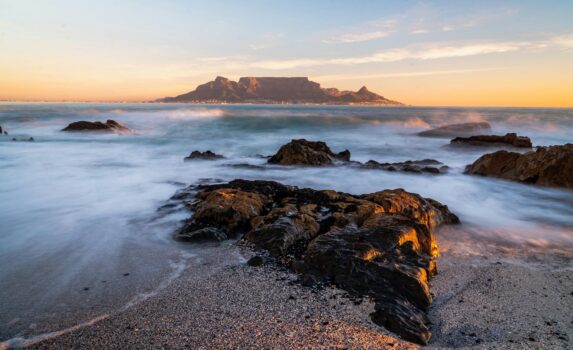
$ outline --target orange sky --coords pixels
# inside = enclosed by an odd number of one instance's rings
[[[39,101],[146,101],[187,92],[219,75],[234,79],[244,76],[306,76],[326,87],[356,90],[363,86],[388,98],[412,105],[573,107],[573,25],[566,14],[573,6],[568,2],[558,2],[549,7],[529,1],[500,6],[495,2],[472,5],[415,4],[407,1],[402,4],[380,4],[364,3],[364,8],[348,14],[343,5],[321,10],[314,2],[302,15],[294,5],[281,8],[284,13],[298,14],[302,18],[287,21],[276,13],[276,6],[231,2],[222,10],[211,4],[175,2],[168,8],[149,3],[136,7],[131,4],[116,5],[108,0],[92,4],[53,0],[60,5],[37,3],[32,7],[26,1],[2,0],[0,8],[0,100]],[[241,12],[259,14],[262,20],[254,24],[241,16]],[[539,20],[530,22],[532,16]]]

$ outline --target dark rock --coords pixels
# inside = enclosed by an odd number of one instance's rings
[[[425,160],[409,161],[393,163],[380,163],[374,160],[370,160],[361,166],[370,169],[377,169],[389,171],[396,171],[418,173],[425,173],[438,174],[446,171],[447,167],[440,166],[440,168],[436,167],[444,164],[436,160],[430,159],[423,159]]]
[[[504,150],[484,155],[467,167],[466,173],[476,175],[488,176],[526,183],[540,185],[573,188],[573,144],[567,144],[558,146],[540,147],[535,151],[528,152],[523,154],[514,152],[509,152]]]
[[[2,126],[0,124],[0,135],[4,133]]]
[[[20,141],[29,142],[33,142],[36,140],[32,137],[30,137],[26,139],[24,138],[18,139],[14,137],[13,136],[12,141]]]
[[[197,186],[198,193],[193,216],[185,225],[192,231],[209,228],[222,231],[228,236],[243,234],[242,243],[266,251],[279,263],[301,274],[300,283],[311,286],[333,283],[356,297],[371,296],[377,305],[372,320],[411,341],[426,345],[430,337],[426,312],[432,299],[427,281],[436,273],[435,260],[438,254],[437,243],[432,232],[438,225],[459,223],[458,218],[439,202],[400,189],[383,191],[357,196],[329,190],[319,191],[288,186],[269,181],[235,180],[229,183]]]
[[[126,132],[130,130],[127,127],[118,122],[114,120],[108,120],[104,123],[99,121],[94,122],[86,121],[82,121],[74,122],[70,124],[65,128],[61,131],[73,132],[80,131],[110,132]]]
[[[480,146],[510,146],[520,148],[532,148],[532,144],[530,138],[523,136],[519,136],[515,133],[508,133],[504,136],[492,135],[481,135],[466,137],[458,137],[451,140],[450,144],[455,145]]]
[[[320,166],[331,165],[336,161],[350,161],[350,151],[346,150],[336,154],[332,152],[326,143],[318,141],[316,142],[300,139],[294,140],[282,146],[275,155],[272,156],[268,161],[268,163],[286,165],[301,165]]]
[[[489,130],[491,129],[491,125],[486,122],[474,122],[470,123],[453,124],[444,126],[432,129],[423,131],[418,133],[419,136],[432,137],[450,137],[465,136],[470,135],[478,131]]]
[[[195,150],[188,156],[184,158],[185,161],[196,160],[211,160],[222,159],[225,157],[223,156],[215,153],[209,150],[202,152]]]
[[[175,237],[181,240],[193,242],[210,241],[220,241],[227,240],[229,237],[222,231],[216,228],[211,227],[207,227],[199,229],[193,230],[193,227],[189,228],[185,226],[176,233]]]
[[[263,265],[264,261],[264,260],[261,256],[255,255],[257,256],[254,256],[247,261],[247,265],[256,267],[259,266]]]
[[[265,167],[258,165],[251,164],[245,163],[239,163],[237,164],[227,164],[227,166],[234,168],[242,169],[261,170],[265,170]]]

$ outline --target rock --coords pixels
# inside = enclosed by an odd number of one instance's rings
[[[374,160],[370,160],[361,166],[361,167],[372,169],[379,169],[389,171],[396,171],[418,173],[425,173],[438,174],[446,171],[447,167],[440,162],[436,160],[430,159],[423,159],[425,160],[409,161],[393,163],[380,163]]]
[[[255,255],[257,256],[254,256],[247,261],[247,265],[256,267],[259,266],[263,265],[264,261],[264,260],[261,256]]]
[[[107,120],[105,123],[97,121],[96,122],[84,121],[73,122],[61,131],[73,132],[80,131],[110,132],[126,132],[130,130],[127,127],[118,122],[114,120]]]
[[[234,164],[227,164],[227,166],[234,168],[241,169],[260,170],[265,170],[267,169],[263,166],[245,163],[238,163]]]
[[[215,153],[209,150],[202,152],[195,150],[188,156],[184,158],[185,161],[196,160],[213,160],[225,158],[223,156]]]
[[[4,133],[4,132],[1,125],[0,126],[0,135]]]
[[[526,183],[540,185],[573,188],[573,144],[544,147],[539,147],[536,151],[532,151],[522,154],[503,150],[484,155],[467,167],[466,173],[476,175],[488,176]]]
[[[319,141],[315,142],[302,139],[294,139],[290,142],[282,146],[275,155],[272,156],[268,161],[268,163],[286,165],[299,165],[320,166],[331,165],[336,161],[344,161],[348,162],[350,159],[350,151],[346,150],[337,154],[333,153],[325,143]]]
[[[504,146],[506,145],[519,148],[532,148],[532,144],[530,138],[523,136],[519,136],[515,133],[508,133],[504,136],[492,135],[481,135],[466,137],[458,137],[451,140],[450,145],[486,146]]]
[[[14,138],[13,136],[12,141],[20,141],[29,142],[33,142],[36,140],[32,137],[30,137],[26,139],[25,138],[17,139],[15,136]]]
[[[333,283],[360,298],[368,295],[376,302],[376,309],[372,316],[373,321],[411,341],[426,345],[431,335],[426,312],[432,300],[428,283],[436,271],[437,243],[432,231],[439,225],[459,223],[459,219],[440,203],[400,189],[390,190],[355,196],[330,190],[319,191],[288,186],[269,181],[234,180],[228,183],[196,186],[198,202],[194,206],[195,212],[186,225],[191,231],[210,228],[223,231],[230,237],[243,234],[241,243],[267,252],[279,263],[302,275],[300,279],[306,285]],[[251,262],[255,265],[259,263],[258,259]]]
[[[224,241],[230,238],[222,231],[216,228],[210,227],[206,227],[201,229],[193,230],[185,225],[180,231],[176,233],[175,237],[181,240],[194,242],[209,241]]]
[[[491,125],[486,122],[474,122],[470,123],[465,123],[448,125],[428,130],[423,131],[418,133],[419,136],[432,137],[450,137],[465,136],[474,133],[478,131],[487,130],[491,130]]]

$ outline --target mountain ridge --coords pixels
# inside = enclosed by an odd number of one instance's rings
[[[310,80],[306,77],[242,77],[236,82],[221,76],[217,76],[214,80],[197,86],[195,90],[173,97],[167,97],[156,100],[155,102],[174,103],[262,103],[277,104],[281,103],[290,104],[340,104],[393,105],[403,105],[402,103],[389,99],[370,91],[365,85],[357,91],[341,91],[336,88],[322,88],[319,83]]]

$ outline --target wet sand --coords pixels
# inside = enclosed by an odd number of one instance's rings
[[[250,267],[244,263],[252,252],[228,243],[219,246],[205,246],[197,257],[192,259],[180,277],[150,298],[94,323],[48,339],[19,344],[38,349],[78,349],[91,348],[124,349],[186,348],[195,349],[263,348],[282,349],[412,349],[418,346],[399,339],[371,322],[368,316],[374,305],[366,299],[361,302],[348,298],[345,292],[334,288],[314,289],[296,283],[296,275],[274,266]],[[440,274],[432,281],[432,292],[436,296],[430,312],[434,335],[428,348],[533,349],[570,349],[573,345],[573,277],[571,260],[567,256],[543,254],[518,254],[514,251],[482,250],[480,254],[456,251],[457,245],[450,231],[441,237],[444,248],[439,263]]]

